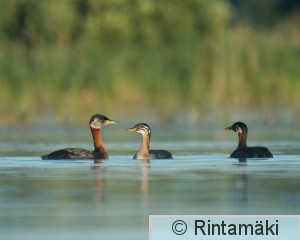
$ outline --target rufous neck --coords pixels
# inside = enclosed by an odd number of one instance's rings
[[[92,127],[90,128],[92,133],[94,145],[95,151],[97,150],[104,149],[105,149],[102,141],[100,129],[92,128]]]

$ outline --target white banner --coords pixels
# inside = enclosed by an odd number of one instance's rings
[[[149,215],[149,240],[174,240],[178,239],[183,240],[300,240],[300,227],[299,223],[300,216],[296,215],[223,215],[225,216],[217,215],[168,215]]]

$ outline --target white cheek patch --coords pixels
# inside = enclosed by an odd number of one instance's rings
[[[143,136],[148,135],[146,134],[150,133],[149,129],[147,128],[142,128],[137,131],[137,132],[141,134]]]
[[[139,129],[137,132],[141,134],[143,137],[145,135],[145,131],[143,129]]]
[[[102,125],[101,126],[100,122],[95,119],[90,125],[91,127],[96,129],[100,129]]]
[[[243,133],[242,129],[240,127],[236,127],[236,133],[241,134]]]

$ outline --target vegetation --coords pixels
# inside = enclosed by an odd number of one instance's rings
[[[87,118],[94,112],[104,113],[113,118],[126,119],[149,118],[164,122],[175,121],[198,121],[210,116],[208,112],[216,112],[222,117],[228,117],[231,113],[252,109],[261,110],[286,109],[299,114],[300,88],[300,12],[287,7],[284,14],[279,12],[263,19],[263,15],[258,15],[261,23],[249,20],[249,7],[240,1],[204,0],[109,0],[42,0],[1,0],[0,17],[0,124],[30,123],[37,122],[43,124],[51,122],[70,123],[85,123]],[[275,6],[280,6],[281,1],[277,0]],[[284,1],[292,3],[296,1]]]

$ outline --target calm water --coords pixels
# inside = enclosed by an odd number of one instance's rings
[[[43,129],[0,129],[0,239],[31,239],[73,239],[148,239],[148,214],[300,214],[300,142],[293,130],[287,129],[277,136],[272,129],[261,129],[253,132],[249,138],[249,145],[267,145],[276,157],[272,159],[249,160],[242,163],[228,157],[236,145],[237,139],[233,132],[207,130],[200,132],[187,129],[181,132],[172,128],[162,131],[158,128],[152,131],[152,148],[163,148],[172,151],[174,155],[174,160],[154,160],[148,163],[133,160],[132,156],[139,146],[140,137],[134,134],[119,134],[112,128],[104,130],[103,137],[111,158],[96,164],[92,161],[42,161],[38,156],[53,150],[70,146],[91,149],[90,134],[84,130],[76,132],[71,128],[49,129],[46,135]]]

